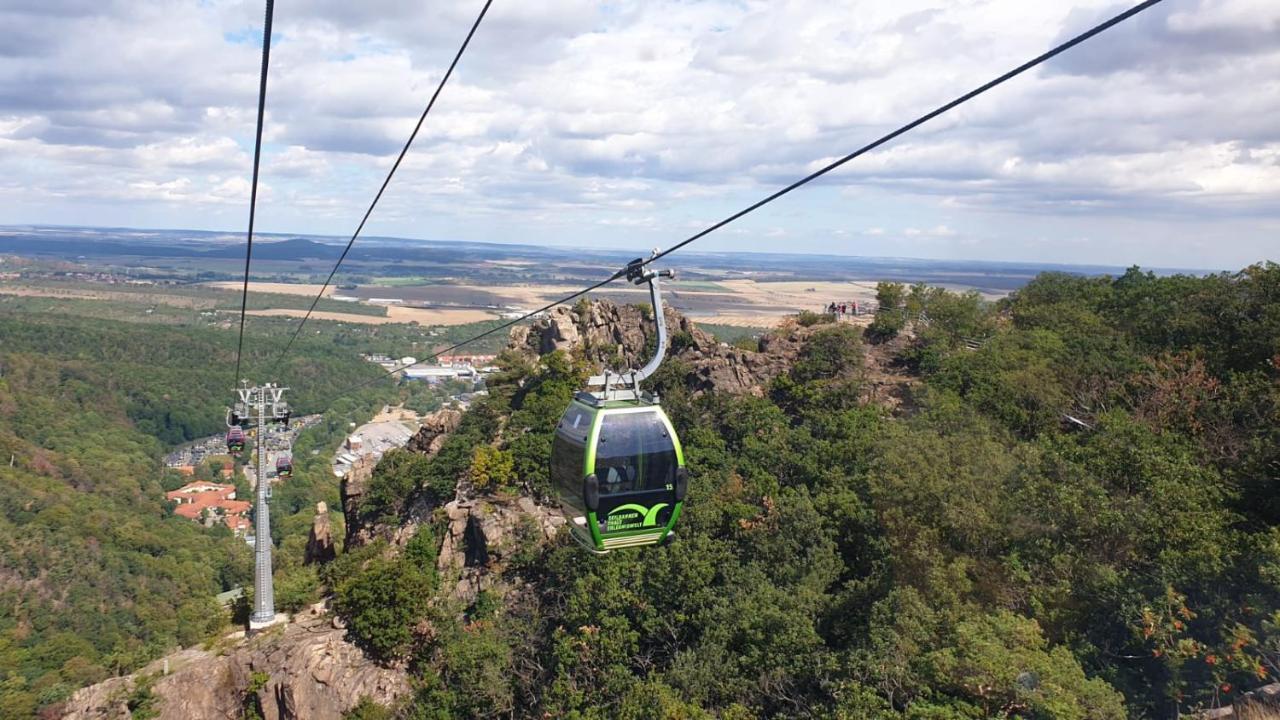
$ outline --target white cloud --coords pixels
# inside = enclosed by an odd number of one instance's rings
[[[373,233],[594,243],[596,227],[614,228],[605,241],[632,248],[661,244],[694,222],[713,221],[1046,48],[1118,9],[1110,0],[1055,4],[1013,0],[777,1],[552,0],[494,5],[373,220]],[[994,92],[854,162],[705,245],[775,249],[780,229],[790,250],[829,250],[831,232],[851,225],[864,243],[838,242],[849,251],[894,253],[903,237],[998,256],[1041,257],[1045,249],[1021,238],[1055,235],[1039,228],[1089,218],[1144,235],[1128,239],[1160,262],[1173,241],[1204,265],[1229,249],[1232,264],[1271,251],[1280,210],[1280,82],[1280,6],[1268,0],[1189,0],[1164,4]],[[261,14],[257,1],[10,3],[0,15],[12,38],[0,60],[0,171],[6,200],[0,222],[50,221],[77,203],[92,202],[104,221],[146,224],[181,202],[192,225],[216,226],[243,221],[231,208],[246,196],[253,135]],[[412,127],[480,4],[322,0],[277,9],[262,178],[273,189],[261,212],[266,229],[338,233],[350,231]],[[1091,242],[1062,242],[1055,260],[1109,261],[1105,226],[1073,229]],[[1258,220],[1233,232],[1233,246],[1199,242],[1214,222],[1242,213]],[[817,186],[847,188],[834,198]]]

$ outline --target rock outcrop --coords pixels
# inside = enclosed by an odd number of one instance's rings
[[[359,509],[361,498],[367,490],[377,463],[373,456],[361,456],[351,467],[340,483],[340,493],[346,525],[344,548],[350,548],[371,540],[371,529],[362,526]]]
[[[364,697],[388,706],[411,691],[407,674],[402,670],[380,666],[365,658],[363,652],[344,638],[345,630],[334,628],[331,618],[320,610],[300,616],[284,627],[240,642],[222,654],[192,648],[157,661],[133,675],[112,679],[77,691],[65,705],[64,720],[124,720],[132,717],[127,702],[140,684],[149,685],[153,700],[148,704],[159,720],[220,720],[241,717],[252,688],[265,720],[339,720]]]
[[[305,551],[305,564],[326,563],[333,560],[336,556],[336,550],[332,531],[331,522],[326,503],[321,501],[317,503],[315,515]]]
[[[794,363],[806,342],[815,333],[832,326],[827,324],[804,327],[788,319],[762,338],[755,352],[719,342],[677,311],[665,308],[670,345],[667,359],[677,361],[684,374],[679,380],[692,394],[715,393],[762,395],[773,379],[786,372]],[[509,348],[531,355],[542,355],[558,350],[586,359],[596,367],[619,371],[640,366],[649,359],[655,330],[648,307],[620,306],[604,299],[571,307],[560,306],[549,311],[547,316],[530,326],[512,328]],[[864,399],[871,402],[896,408],[908,397],[913,378],[892,365],[894,356],[908,338],[902,337],[888,345],[865,345]]]
[[[519,544],[552,538],[567,521],[559,511],[535,504],[528,496],[512,500],[491,498],[472,500],[456,500],[445,505],[447,525],[436,566],[442,578],[456,580],[450,596],[464,602],[472,602],[480,591],[494,587],[499,576],[490,570],[502,566]]]
[[[359,509],[362,497],[367,491],[378,461],[372,456],[366,455],[359,458],[351,467],[341,482],[340,493],[346,527],[344,547],[348,548],[360,546],[373,540],[376,528],[366,527]],[[406,449],[415,452],[433,455],[438,451],[446,436],[458,428],[463,413],[447,407],[422,417],[420,430],[406,443]]]
[[[411,438],[406,446],[408,450],[429,455],[435,455],[439,450],[446,436],[457,429],[461,421],[462,415],[461,411],[449,408],[444,408],[421,418],[421,426],[417,433]]]
[[[541,356],[559,349],[601,367],[616,371],[637,367],[647,361],[655,331],[651,308],[616,304],[605,299],[572,307],[556,307],[530,327],[512,329],[511,348]],[[808,330],[792,325],[763,340],[759,351],[744,350],[717,341],[677,311],[666,307],[665,314],[670,345],[667,357],[681,361],[686,369],[685,385],[696,394],[710,391],[740,394],[762,394],[769,381],[789,368]]]

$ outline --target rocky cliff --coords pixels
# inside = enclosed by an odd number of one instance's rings
[[[521,545],[552,538],[567,521],[558,510],[537,505],[528,496],[516,499],[492,498],[469,500],[456,500],[447,504],[444,509],[447,519],[446,529],[436,567],[442,577],[453,582],[449,597],[467,603],[473,601],[480,591],[497,587],[499,575],[492,570],[502,567]]]
[[[372,457],[366,456],[355,462],[339,486],[346,528],[345,548],[357,547],[372,541],[379,528],[367,526],[359,511],[361,499],[367,490],[377,464]],[[448,434],[456,430],[462,418],[462,413],[456,409],[444,408],[421,418],[421,427],[406,445],[406,450],[432,456],[438,452]],[[418,503],[406,508],[406,519],[411,519],[414,525],[427,517],[433,509]],[[399,531],[394,539],[402,544],[412,537],[412,531],[407,534]]]
[[[651,308],[616,304],[604,299],[571,307],[557,307],[531,326],[514,328],[511,333],[511,348],[542,356],[561,349],[574,357],[582,357],[599,367],[617,371],[637,367],[647,361],[656,341]],[[685,385],[696,394],[707,391],[760,394],[768,383],[788,367],[802,342],[795,332],[778,333],[763,340],[759,351],[744,350],[719,342],[676,311],[666,307],[665,315],[670,345],[667,358],[681,362]]]
[[[308,539],[305,552],[305,563],[310,564],[321,564],[329,562],[335,559],[337,553],[333,534],[331,521],[326,503],[322,501],[317,503],[316,512]]]
[[[362,545],[377,537],[385,537],[393,547],[404,547],[437,512],[443,525],[443,535],[437,565],[447,597],[470,604],[482,590],[494,589],[505,563],[521,544],[554,537],[566,520],[557,509],[540,506],[528,497],[487,497],[480,499],[459,496],[441,507],[430,505],[424,496],[414,497],[404,509],[398,527],[364,526],[357,510],[362,495],[366,490],[375,466],[354,466],[342,486],[342,501],[346,511],[348,548]],[[458,410],[444,409],[423,418],[421,430],[407,444],[407,450],[431,456],[437,454],[448,435],[457,429],[462,416]]]
[[[831,325],[804,327],[789,319],[760,339],[757,351],[742,349],[716,340],[679,313],[667,307],[665,313],[670,344],[667,357],[681,371],[680,382],[695,395],[709,392],[762,395],[772,380],[790,368],[810,336]],[[597,367],[619,371],[637,367],[646,362],[655,344],[655,328],[648,307],[620,306],[604,299],[571,307],[557,307],[531,326],[512,328],[510,348],[533,355],[544,355],[559,349],[574,357],[583,357]],[[866,346],[865,393],[869,401],[894,406],[901,402],[911,378],[899,369],[891,367],[891,359],[904,343],[904,339],[884,346]]]
[[[359,522],[360,514],[358,510],[361,499],[367,489],[377,463],[372,456],[361,456],[351,467],[340,483],[340,493],[346,526],[344,547],[349,548],[370,541],[372,537],[370,531]]]
[[[141,671],[81,689],[66,704],[63,717],[67,720],[125,720],[135,717],[129,708],[150,710],[158,720],[223,720],[241,717],[245,708],[256,703],[265,720],[339,720],[365,696],[387,706],[411,691],[404,671],[380,666],[367,659],[362,651],[345,639],[345,630],[335,627],[331,616],[318,609],[296,617],[291,623],[246,640],[242,637],[220,650],[187,649],[152,663]]]

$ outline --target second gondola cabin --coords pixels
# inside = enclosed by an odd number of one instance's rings
[[[291,456],[287,455],[279,455],[276,460],[276,468],[277,476],[283,478],[291,477],[292,473],[292,463]]]
[[[226,444],[229,452],[236,453],[243,451],[245,444],[245,435],[242,429],[237,425],[232,425],[228,430],[226,437]]]
[[[587,392],[578,393],[558,423],[552,447],[551,474],[562,503],[569,510],[574,538],[598,554],[617,548],[658,544],[669,538],[681,512],[688,482],[681,446],[670,422],[660,405],[649,399],[605,400]]]

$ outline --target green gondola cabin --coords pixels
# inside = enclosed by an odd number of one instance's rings
[[[562,504],[568,509],[574,538],[594,552],[603,553],[616,548],[652,545],[667,541],[680,515],[688,484],[680,443],[666,414],[653,398],[604,400],[583,391],[577,394],[558,424],[552,447],[551,474]]]

